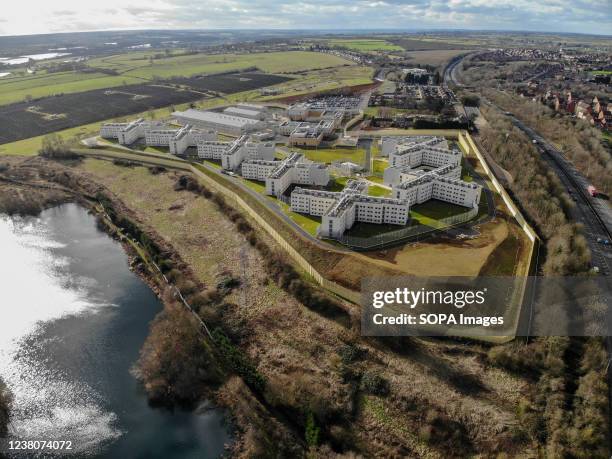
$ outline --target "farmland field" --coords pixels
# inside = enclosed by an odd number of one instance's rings
[[[370,67],[353,65],[351,66],[342,66],[334,68],[321,70],[314,70],[300,73],[298,78],[285,82],[274,87],[279,91],[278,95],[262,97],[261,100],[270,100],[281,98],[301,95],[311,93],[336,89],[337,88],[367,84],[372,82],[373,69]]]
[[[120,86],[126,84],[137,84],[157,78],[189,77],[198,74],[210,74],[235,71],[256,67],[265,72],[272,73],[290,73],[353,64],[352,62],[338,57],[321,53],[307,52],[283,52],[234,55],[230,54],[216,55],[195,54],[174,56],[150,61],[148,57],[151,53],[136,52],[107,57],[92,59],[87,63],[92,72],[82,72],[76,71],[5,77],[0,80],[0,105],[23,101],[28,95],[35,99],[53,95],[73,93]],[[93,69],[118,72],[118,75],[108,75]]]
[[[201,93],[193,91],[152,84],[142,84],[124,86],[108,89],[101,89],[46,98],[35,101],[18,103],[0,107],[0,123],[10,128],[0,132],[0,143],[6,143],[111,118],[142,112],[151,109],[194,101],[203,97]],[[201,85],[197,89],[209,89],[231,93],[235,93],[285,81],[286,77],[256,73],[228,74],[205,78],[203,83],[194,78],[177,81],[174,83]]]
[[[127,76],[151,79],[155,77],[168,78],[201,74],[210,74],[242,70],[255,67],[262,71],[270,73],[291,73],[309,70],[352,64],[352,62],[335,56],[321,53],[297,51],[285,52],[260,53],[248,54],[219,54],[207,55],[203,54],[185,55],[160,59],[149,60],[146,53],[132,53],[96,59],[89,61],[90,67],[111,69]]]
[[[291,79],[283,76],[254,72],[236,73],[220,75],[199,76],[188,78],[174,78],[168,81],[174,84],[178,84],[187,86],[194,90],[205,91],[212,91],[230,94],[260,88],[266,86],[270,86],[288,81]]]
[[[407,51],[420,51],[443,50],[453,50],[465,46],[462,42],[444,41],[442,40],[429,38],[425,39],[401,38],[392,40],[393,43]]]
[[[410,58],[412,63],[416,64],[437,66],[441,66],[454,57],[467,52],[469,50],[459,49],[448,50],[444,49],[445,50],[416,51],[405,53]]]
[[[327,42],[331,46],[339,46],[358,51],[375,51],[379,50],[384,51],[401,51],[403,48],[386,40],[378,39],[334,39]]]
[[[166,87],[150,85],[132,85],[110,90],[102,89],[42,99],[34,102],[13,104],[0,107],[0,125],[4,126],[0,133],[0,143],[11,142],[114,117],[145,111],[149,109],[188,102],[203,97],[199,93]]]
[[[53,95],[73,93],[96,89],[116,87],[125,84],[142,83],[140,79],[124,76],[111,76],[101,73],[62,72],[22,77],[9,78],[0,80],[0,105],[23,101],[29,96],[34,99]]]

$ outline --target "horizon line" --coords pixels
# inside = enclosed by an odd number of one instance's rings
[[[587,33],[579,32],[548,31],[540,30],[463,28],[441,27],[413,28],[380,27],[362,28],[305,28],[301,29],[291,28],[276,28],[272,27],[264,28],[239,28],[222,27],[218,28],[116,28],[76,31],[29,33],[0,35],[0,39],[5,38],[13,38],[31,36],[65,35],[74,34],[108,33],[117,32],[156,32],[160,31],[173,32],[186,32],[190,31],[199,32],[205,31],[210,32],[224,31],[267,32],[290,32],[293,34],[300,32],[318,32],[335,33],[352,32],[356,35],[376,32],[384,33],[389,32],[403,33],[405,34],[431,32],[473,32],[496,33],[519,33],[595,37],[612,38],[612,34]]]

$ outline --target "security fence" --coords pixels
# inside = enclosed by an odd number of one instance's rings
[[[355,250],[370,250],[379,249],[402,242],[415,241],[421,240],[431,235],[436,232],[440,232],[463,224],[471,220],[478,215],[479,210],[477,206],[466,212],[438,220],[431,225],[421,225],[411,226],[388,232],[366,237],[354,236],[346,234],[337,238],[329,238],[349,247]]]

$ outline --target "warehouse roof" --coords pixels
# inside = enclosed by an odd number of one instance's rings
[[[209,111],[203,111],[195,109],[189,109],[182,112],[173,112],[172,116],[187,119],[220,124],[239,128],[251,124],[255,124],[260,122],[258,120]]]

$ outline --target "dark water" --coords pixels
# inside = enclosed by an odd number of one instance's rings
[[[0,247],[3,259],[0,270],[0,374],[15,394],[16,400],[10,439],[55,440],[73,440],[73,455],[108,458],[214,458],[220,456],[229,437],[222,412],[203,406],[194,412],[168,411],[149,407],[144,392],[130,372],[148,332],[149,323],[163,307],[148,286],[127,268],[127,258],[120,245],[96,229],[94,218],[78,205],[68,204],[45,211],[37,218],[13,218],[0,215]]]

